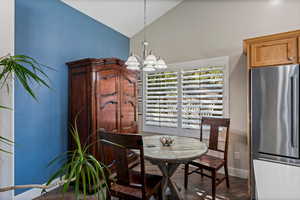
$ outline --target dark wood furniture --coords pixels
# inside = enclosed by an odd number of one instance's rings
[[[152,196],[155,195],[160,198],[161,192],[161,183],[162,177],[157,175],[151,175],[145,173],[144,155],[143,144],[143,140],[141,135],[125,134],[117,134],[109,133],[101,130],[97,133],[99,133],[99,138],[101,142],[102,146],[110,146],[114,152],[115,158],[109,166],[115,169],[116,177],[116,182],[111,182],[108,178],[109,184],[109,196],[117,197],[123,200],[144,200],[148,199]],[[132,170],[128,167],[129,163],[126,155],[129,150],[138,150],[140,157],[140,172]]]
[[[204,140],[203,139],[203,126],[209,126],[210,128],[209,145],[208,149],[212,151],[223,152],[223,158],[213,156],[206,154],[200,157],[200,158],[185,165],[185,178],[184,185],[186,189],[188,185],[188,175],[195,173],[200,174],[203,178],[203,176],[208,177],[212,179],[212,199],[215,200],[216,196],[216,186],[225,180],[226,180],[226,184],[228,188],[230,187],[229,183],[228,168],[227,158],[229,133],[230,119],[222,118],[213,118],[203,117],[202,120],[200,132],[200,141]],[[219,132],[220,127],[226,128],[225,145],[223,149],[220,148],[218,144]],[[217,175],[217,171],[222,168],[224,166],[225,176]],[[193,171],[189,172],[189,164],[198,168]],[[204,170],[210,172],[210,174],[205,173]]]
[[[115,58],[94,59],[88,58],[66,63],[69,67],[69,121],[72,125],[76,116],[77,116],[77,125],[82,142],[95,143],[97,139],[96,133],[98,129],[103,128],[108,131],[115,133],[137,133],[137,74],[133,71],[127,70],[122,60]],[[105,149],[99,148],[97,143],[91,148],[91,153],[98,159],[104,160],[98,156],[100,156],[99,149],[103,150],[105,153],[105,163],[110,163],[113,157],[111,149],[107,148]],[[69,146],[72,150],[73,145],[71,141]]]

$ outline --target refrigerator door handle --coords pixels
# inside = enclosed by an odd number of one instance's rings
[[[299,65],[296,71],[296,73],[294,77],[294,85],[293,83],[294,89],[294,93],[293,91],[294,97],[294,107],[293,105],[294,111],[293,110],[294,115],[293,119],[294,121],[294,133],[296,136],[296,147],[299,148],[300,139],[299,126]],[[298,150],[299,152],[299,149]]]
[[[294,76],[292,76],[290,77],[291,83],[291,113],[290,111],[291,115],[291,145],[294,149],[295,145],[294,136],[294,128],[295,130],[294,123],[295,108],[294,106],[294,95],[295,97],[294,90],[295,92],[294,88],[295,90],[294,85]]]
[[[300,140],[299,142],[300,137],[299,132],[299,90],[299,69],[297,69],[295,74],[292,76],[291,77],[291,144],[292,148],[298,148]]]

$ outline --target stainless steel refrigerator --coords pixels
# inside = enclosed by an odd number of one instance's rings
[[[299,116],[299,65],[284,65],[286,66],[264,67],[251,69],[251,133],[252,165],[254,164],[253,160],[265,161],[300,166],[300,155]],[[256,170],[258,170],[258,166],[251,166],[252,174],[251,180],[252,194],[252,199],[257,199],[261,198],[255,185],[262,185],[255,178]],[[265,177],[257,177],[261,181],[267,178]],[[269,181],[278,181],[276,180],[268,180]],[[288,177],[288,173],[283,173],[287,175]],[[263,191],[265,189],[259,188]]]
[[[299,65],[284,65],[286,66],[265,67],[253,69],[251,71],[251,113],[252,151],[252,158],[300,166],[300,155],[299,116]]]

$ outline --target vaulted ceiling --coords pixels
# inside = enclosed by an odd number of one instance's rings
[[[104,24],[123,34],[128,37],[132,37],[143,29],[143,14],[144,0],[62,0],[63,2],[87,15]],[[147,0],[147,24],[151,23],[179,4],[182,0]]]

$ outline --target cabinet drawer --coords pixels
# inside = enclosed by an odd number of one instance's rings
[[[291,38],[287,39],[284,39],[264,42],[256,43],[251,45],[250,49],[251,53],[251,57],[250,62],[251,67],[255,67],[268,66],[276,65],[289,64],[297,63],[298,58],[297,47],[298,43],[297,42],[297,38]]]

